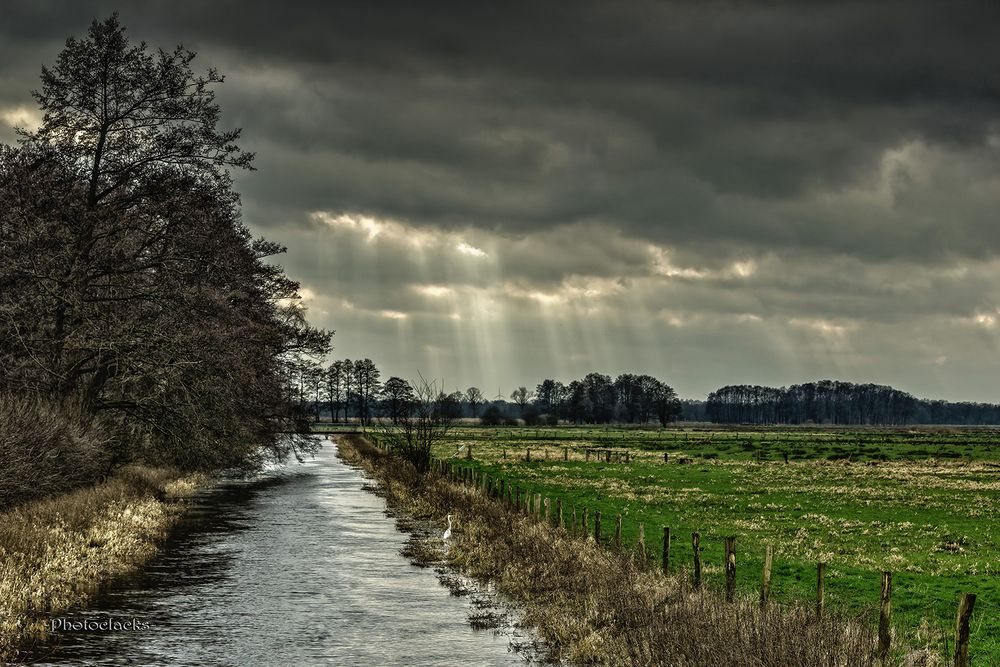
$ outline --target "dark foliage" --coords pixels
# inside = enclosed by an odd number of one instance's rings
[[[612,381],[610,376],[592,372],[582,379],[573,381],[566,385],[548,378],[536,386],[534,407],[541,413],[555,416],[576,423],[645,423],[656,421],[664,425],[676,420],[681,414],[681,404],[673,389],[661,381],[648,375],[622,374]]]
[[[503,424],[506,419],[506,417],[500,409],[500,408],[494,405],[489,405],[484,411],[480,419],[481,424],[485,426],[499,426]]]
[[[1000,405],[921,400],[889,386],[825,380],[779,388],[750,385],[736,385],[720,388],[709,395],[703,409],[706,419],[719,423],[775,424],[800,424],[893,425],[916,424],[982,425],[1000,423]]]

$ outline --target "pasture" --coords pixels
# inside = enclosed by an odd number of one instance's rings
[[[817,562],[826,562],[825,606],[865,615],[877,623],[881,571],[893,572],[892,617],[897,647],[901,642],[937,653],[947,652],[953,636],[957,603],[962,591],[978,595],[971,628],[972,664],[1000,664],[1000,431],[987,429],[761,428],[695,428],[649,429],[622,427],[487,428],[464,425],[455,428],[433,454],[485,472],[529,492],[562,499],[568,522],[573,511],[603,514],[603,538],[610,543],[616,515],[622,515],[622,543],[634,546],[643,523],[650,558],[660,560],[662,526],[671,527],[671,570],[690,568],[692,560],[691,532],[700,532],[706,585],[724,586],[724,537],[736,535],[738,589],[751,596],[759,590],[766,544],[774,545],[772,596],[775,600],[810,599],[816,595]]]

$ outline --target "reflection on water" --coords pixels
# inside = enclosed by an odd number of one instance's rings
[[[450,596],[431,570],[414,567],[398,553],[406,538],[384,514],[384,500],[362,490],[362,474],[337,459],[331,442],[314,459],[270,475],[262,481],[224,485],[195,504],[189,517],[167,545],[164,555],[128,584],[105,594],[91,610],[71,616],[74,620],[91,619],[126,621],[132,617],[149,624],[148,630],[109,632],[73,632],[63,635],[61,645],[35,664],[68,665],[288,665],[506,665],[524,662],[508,650],[508,639],[488,631],[473,631],[468,624],[469,601]]]

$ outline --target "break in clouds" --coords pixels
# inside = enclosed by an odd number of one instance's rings
[[[218,93],[226,125],[244,127],[243,146],[258,153],[255,173],[237,175],[247,221],[255,231],[288,245],[285,268],[300,281],[315,324],[334,329],[337,357],[371,356],[388,374],[437,376],[451,386],[479,385],[489,395],[548,377],[570,379],[591,370],[647,372],[670,381],[682,396],[698,397],[723,384],[745,382],[780,385],[823,377],[889,383],[926,397],[996,401],[1000,366],[1000,83],[1000,7],[993,3],[700,3],[376,3],[150,2],[117,7],[132,36],[161,47],[183,44],[198,51],[200,67],[216,66],[228,77]],[[112,2],[5,2],[0,20],[0,141],[14,141],[13,126],[38,122],[29,92],[66,37],[117,8]]]

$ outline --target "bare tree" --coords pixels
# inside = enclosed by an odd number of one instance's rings
[[[454,422],[444,404],[448,396],[439,390],[437,381],[428,381],[421,376],[419,381],[413,384],[414,398],[410,405],[410,410],[395,423],[382,421],[378,423],[379,432],[382,439],[391,451],[407,460],[422,472],[428,469],[434,445],[445,440]]]
[[[464,399],[468,404],[474,418],[479,417],[479,409],[485,402],[485,398],[480,390],[476,387],[469,387],[465,393]]]
[[[349,358],[341,361],[343,374],[344,388],[344,421],[349,423],[349,413],[352,397],[352,392],[354,373],[354,362]]]
[[[253,467],[267,450],[278,458],[300,445],[280,433],[307,428],[307,415],[292,391],[301,371],[328,351],[330,334],[307,326],[296,285],[267,257],[284,251],[280,246],[254,237],[240,219],[239,195],[233,191],[229,168],[249,168],[252,156],[237,147],[238,130],[222,130],[213,89],[222,79],[214,70],[200,76],[191,69],[194,54],[181,48],[163,52],[129,40],[116,16],[93,24],[84,39],[70,38],[54,65],[43,70],[41,87],[35,97],[45,117],[37,132],[22,132],[20,147],[0,149],[0,392],[33,392],[53,402],[78,404],[85,415],[110,420],[116,434],[109,466],[135,459],[192,468]]]
[[[523,417],[527,408],[534,396],[534,392],[530,391],[526,387],[522,386],[517,388],[512,392],[510,397],[515,404],[518,405],[521,416]]]
[[[410,412],[412,404],[415,398],[413,389],[409,382],[402,378],[392,376],[384,383],[382,394],[386,412],[393,424],[397,424]]]
[[[344,362],[338,360],[331,363],[327,370],[326,376],[327,386],[327,395],[331,416],[331,422],[337,422],[339,418],[339,411],[342,400],[345,374],[344,369]]]
[[[354,363],[354,375],[358,404],[358,416],[363,425],[369,424],[371,417],[371,403],[378,392],[380,385],[379,380],[380,372],[371,359],[365,358]]]

